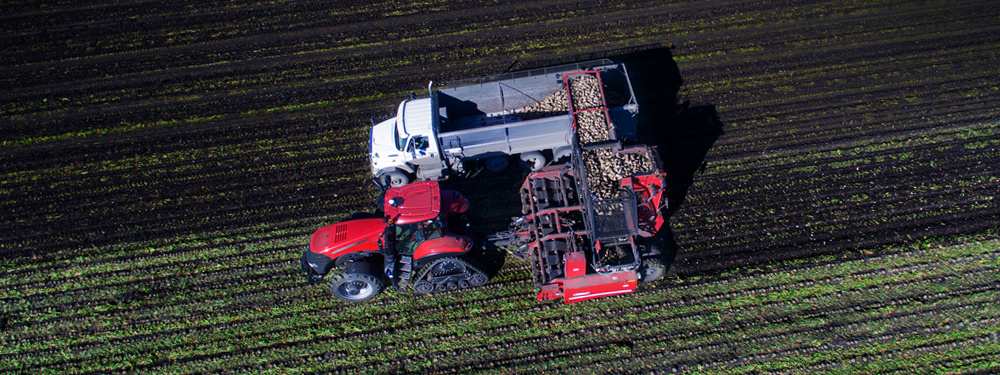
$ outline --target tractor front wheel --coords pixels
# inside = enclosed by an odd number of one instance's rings
[[[355,273],[343,273],[333,276],[329,282],[331,290],[335,297],[343,301],[350,302],[361,302],[369,300],[376,296],[382,290],[382,282],[378,279],[370,275]]]

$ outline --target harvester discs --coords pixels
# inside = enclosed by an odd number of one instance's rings
[[[661,260],[656,258],[644,258],[639,270],[640,277],[643,282],[649,282],[654,281],[662,277],[666,273],[666,268]]]

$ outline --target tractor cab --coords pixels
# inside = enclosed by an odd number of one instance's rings
[[[394,225],[394,230],[392,234],[394,236],[396,251],[403,255],[412,256],[417,247],[426,240],[432,240],[443,237],[445,234],[443,230],[441,220],[438,218],[422,222]]]
[[[395,228],[386,235],[394,234],[393,242],[396,250],[399,254],[417,259],[430,255],[446,253],[464,253],[471,247],[472,239],[449,232],[449,218],[456,218],[468,210],[470,204],[464,196],[455,191],[441,190],[437,181],[423,181],[387,190],[384,202],[384,210],[387,221]]]
[[[461,217],[470,207],[469,201],[457,191],[441,190],[437,181],[426,181],[387,189],[383,203],[383,215],[368,215],[321,228],[313,235],[310,247],[303,254],[301,261],[303,269],[313,282],[326,278],[334,295],[343,301],[358,302],[369,300],[381,291],[385,282],[391,279],[392,287],[401,292],[410,289],[420,294],[482,285],[489,279],[486,274],[467,262],[464,257],[474,246],[470,237],[452,232],[448,223],[462,223]]]

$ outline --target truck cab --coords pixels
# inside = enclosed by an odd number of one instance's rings
[[[410,176],[415,176],[421,180],[436,180],[445,174],[448,166],[441,156],[440,146],[436,135],[440,124],[439,116],[434,115],[434,108],[437,108],[435,97],[429,98],[405,100],[399,105],[396,116],[373,126],[369,142],[370,146],[369,153],[373,175],[378,179],[384,180],[384,185],[391,187],[403,186],[410,182]]]

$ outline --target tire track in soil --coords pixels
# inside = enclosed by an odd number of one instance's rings
[[[878,173],[878,169],[865,172],[869,177],[844,181],[835,178],[821,183],[828,183],[831,187],[826,189],[796,185],[789,187],[785,181],[769,183],[771,189],[780,189],[782,196],[773,199],[767,196],[766,203],[760,203],[762,194],[753,191],[758,181],[751,180],[731,187],[736,188],[751,186],[745,194],[728,194],[708,200],[729,202],[726,206],[705,206],[712,210],[710,215],[684,216],[684,227],[675,228],[675,233],[684,233],[693,229],[719,229],[723,225],[730,228],[746,226],[757,221],[758,217],[739,218],[739,214],[748,211],[772,213],[764,217],[779,224],[794,223],[807,223],[814,227],[825,223],[815,221],[837,211],[854,211],[860,208],[892,207],[901,210],[922,209],[935,206],[930,202],[939,201],[946,197],[969,200],[966,196],[981,191],[980,195],[971,200],[990,200],[993,183],[984,178],[1000,171],[993,171],[988,167],[992,161],[972,160],[949,171],[941,171],[936,169],[909,171],[894,173]],[[925,176],[962,181],[983,179],[977,184],[964,183],[955,187],[946,186],[910,190],[908,194],[898,194],[891,184],[877,184],[888,180],[899,186],[918,186],[926,181]],[[843,198],[843,204],[816,206],[819,201]],[[718,195],[727,190],[714,189],[708,192],[697,191],[696,193]],[[716,221],[714,217],[733,217],[723,223]],[[861,218],[873,212],[858,212]],[[796,221],[789,219],[797,217],[808,219]],[[849,218],[840,217],[838,221],[845,221]],[[985,165],[986,171],[977,170]],[[850,199],[861,195],[862,199]],[[959,175],[958,171],[969,171]],[[873,199],[867,197],[882,197]]]
[[[988,218],[998,213],[996,208],[966,212],[965,216],[944,214],[950,205],[961,206],[956,202],[983,203],[989,202],[991,184],[985,182],[979,185],[955,187],[944,190],[927,190],[917,195],[896,196],[866,202],[843,205],[827,205],[817,208],[812,207],[814,201],[827,195],[807,190],[783,191],[782,197],[773,202],[769,199],[762,199],[751,191],[742,196],[729,199],[711,198],[707,201],[726,202],[722,207],[709,205],[698,208],[703,221],[722,214],[728,216],[752,206],[758,212],[776,211],[783,213],[776,215],[757,215],[725,222],[724,225],[687,223],[674,234],[679,236],[694,235],[693,231],[696,227],[699,238],[682,241],[682,248],[707,248],[712,250],[685,251],[680,258],[682,262],[728,254],[734,256],[747,255],[765,248],[779,255],[786,248],[797,254],[796,248],[811,243],[821,243],[830,251],[839,252],[840,247],[868,247],[874,244],[851,241],[852,234],[875,234],[881,231],[898,232],[902,229],[920,227],[957,218],[974,222],[974,217],[981,217],[980,230],[992,227]],[[956,176],[928,166],[926,170],[921,169],[899,173],[903,180],[885,174],[859,181],[848,178],[844,181],[838,180],[816,183],[833,187],[830,196],[848,197],[858,193],[875,194],[880,188],[868,188],[868,184],[879,180],[888,182],[884,190],[891,191],[891,186],[916,186],[939,175],[943,178],[956,178],[977,176],[976,171]],[[893,208],[893,216],[903,218],[872,228],[866,223],[876,219],[886,218],[886,214],[877,210],[859,210],[854,207],[879,207],[893,202],[910,203]],[[754,233],[767,233],[777,236],[788,231],[800,231],[802,235],[770,240],[762,243],[755,239]],[[924,210],[929,207],[941,209],[942,214],[910,222],[904,217]],[[791,226],[807,223],[814,228],[828,224],[842,227],[831,233],[816,234],[813,229]],[[736,228],[763,221],[784,224],[784,228],[773,225],[736,233]],[[967,162],[968,170],[975,170],[978,164],[991,165],[993,160]],[[745,240],[745,245],[724,245],[726,239]],[[942,203],[929,205],[919,200],[929,198]],[[719,186],[717,191],[733,191],[732,187]],[[831,215],[838,211],[846,211],[849,216]],[[968,228],[957,227],[952,229],[956,234]],[[841,239],[839,246],[826,241]],[[960,198],[970,193],[980,198]],[[835,186],[858,186],[841,190]],[[751,180],[741,186],[759,184]],[[709,194],[708,192],[692,191],[691,194]],[[807,220],[793,220],[804,216]],[[750,257],[749,264],[757,263]],[[727,230],[726,234],[718,232],[723,229]],[[826,221],[817,221],[813,216]],[[936,235],[952,234],[945,232]]]

